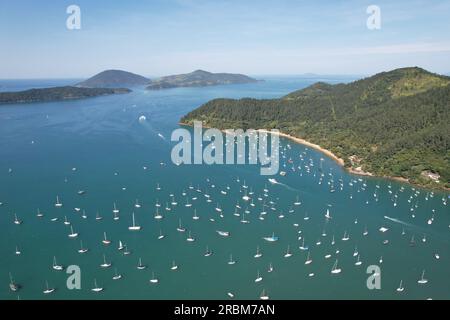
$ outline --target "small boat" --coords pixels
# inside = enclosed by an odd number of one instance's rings
[[[348,241],[350,239],[348,233],[347,235],[347,230],[346,232],[345,230],[344,235],[342,239],[342,241]]]
[[[64,218],[64,225],[70,225],[71,224],[68,220],[66,215]]]
[[[274,269],[272,263],[269,263],[269,266],[267,272],[269,273],[273,272]]]
[[[220,236],[224,237],[228,237],[230,236],[230,232],[226,231],[222,231],[218,230],[216,231]]]
[[[398,292],[403,292],[404,291],[403,282],[401,279],[399,286],[396,290]]]
[[[131,253],[131,251],[129,251],[126,244],[124,246],[123,255],[130,255]]]
[[[234,294],[230,292],[227,293],[228,297],[230,297],[232,300],[234,298]]]
[[[159,209],[158,207],[154,216],[154,219],[159,220],[160,220],[164,217],[159,213]]]
[[[175,264],[175,260],[174,262],[173,260],[172,265],[170,269],[173,271],[177,270],[178,268],[179,267]]]
[[[97,283],[96,279],[94,279],[94,288],[93,288],[90,290],[97,293],[103,291],[103,288],[98,286]]]
[[[362,264],[362,262],[360,260],[360,256],[358,253],[357,260],[355,263],[356,266],[358,266]]]
[[[139,258],[139,262],[137,268],[138,270],[142,270],[146,269],[146,266],[142,264],[142,260],[143,259]]]
[[[21,253],[21,252],[18,247],[19,246],[16,246],[15,253],[16,255],[20,255]]]
[[[141,226],[136,225],[135,220],[135,215],[133,211],[132,216],[132,226],[129,226],[128,230],[129,229],[131,231],[139,231],[141,230]]]
[[[63,205],[60,201],[58,196],[56,196],[56,200],[55,207],[62,207]]]
[[[39,211],[41,210],[37,209],[37,213],[36,216],[40,218],[42,218],[44,215]]]
[[[261,276],[259,270],[257,272],[257,276],[255,280],[255,283],[261,282],[263,278]]]
[[[114,280],[118,280],[122,278],[122,275],[118,273],[117,269],[115,269],[115,273],[113,277],[111,278]]]
[[[197,215],[197,212],[195,208],[194,211],[194,216],[191,218],[194,220],[199,220],[200,217]]]
[[[78,253],[83,254],[89,251],[87,250],[89,249],[87,249],[83,247],[83,243],[81,239],[80,241],[80,250],[79,248]]]
[[[165,238],[165,235],[163,234],[161,229],[160,228],[160,232],[157,238],[159,240],[161,240]]]
[[[122,241],[119,241],[119,243],[118,250],[121,251],[125,248],[124,247]]]
[[[195,238],[191,236],[191,231],[189,231],[188,236],[186,240],[186,241],[190,242],[194,242],[195,240]]]
[[[156,279],[154,272],[152,272],[152,278],[150,279],[150,283],[155,284],[157,284],[159,281],[157,277]]]
[[[113,210],[111,211],[115,214],[118,214],[120,212],[118,208],[117,210],[116,204],[114,201],[113,206]]]
[[[303,238],[302,244],[299,248],[300,250],[305,251],[309,249],[309,247],[307,246],[305,246],[305,238]]]
[[[46,285],[44,290],[43,291],[44,294],[50,294],[54,292],[55,290],[55,288],[50,288],[48,282],[49,281],[46,281]]]
[[[103,218],[99,213],[98,211],[97,211],[95,220],[99,221],[103,219]]]
[[[269,297],[266,293],[264,288],[260,296],[261,301],[262,300],[269,300]]]
[[[112,242],[111,241],[107,239],[106,232],[104,232],[104,239],[102,241],[103,244],[108,245]]]
[[[14,213],[14,224],[19,225],[23,224],[22,223],[22,221],[18,219],[17,215],[18,214]]]
[[[107,262],[106,259],[106,257],[104,253],[103,256],[103,263],[99,266],[102,268],[107,268],[111,267],[111,263]]]
[[[257,253],[253,256],[256,258],[258,258],[262,257],[262,253],[261,253],[258,245],[256,252]]]
[[[179,219],[179,224],[177,228],[177,231],[180,232],[185,232],[186,230],[183,226],[182,228],[181,219]]]
[[[270,242],[275,242],[279,240],[279,238],[275,236],[274,232],[272,235],[273,236],[267,237],[263,237],[264,240]]]
[[[141,208],[141,203],[140,205],[138,199],[136,199],[135,204],[134,203],[135,208]]]
[[[307,260],[306,258],[305,265],[308,265],[312,263],[312,260],[310,256],[310,251],[308,251]]]
[[[71,233],[67,236],[70,238],[74,238],[78,237],[78,233],[74,232],[72,224],[70,227],[71,229]]]
[[[10,280],[9,287],[11,291],[16,292],[20,289],[20,285],[19,285],[14,281],[11,273],[9,273]]]
[[[428,283],[428,281],[425,277],[424,279],[425,274],[425,270],[423,270],[421,277],[418,281],[419,284],[424,284]]]
[[[292,256],[292,253],[290,251],[290,247],[288,244],[287,250],[284,256],[286,258],[288,258]]]
[[[211,256],[213,252],[210,250],[208,246],[207,245],[206,250],[204,254],[205,257],[207,257]]]
[[[58,265],[57,262],[56,258],[54,255],[53,264],[52,268],[57,271],[61,271],[63,270],[63,266],[62,265]]]
[[[338,267],[338,261],[337,258],[332,268],[331,273],[333,274],[337,274],[341,273],[342,270],[339,268]]]
[[[234,260],[233,261],[233,257],[231,253],[230,255],[230,260],[228,262],[229,265],[233,265],[237,262]]]

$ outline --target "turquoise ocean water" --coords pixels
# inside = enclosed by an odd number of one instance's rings
[[[273,299],[450,299],[450,215],[448,193],[434,192],[379,178],[366,178],[348,174],[333,161],[320,153],[282,138],[281,169],[288,174],[275,177],[279,184],[273,184],[260,174],[257,166],[237,166],[173,165],[169,155],[173,146],[170,137],[181,116],[211,99],[219,97],[237,98],[242,97],[267,98],[278,97],[321,80],[332,82],[352,80],[340,78],[323,79],[294,77],[269,77],[264,83],[198,88],[186,88],[149,92],[136,87],[131,94],[61,102],[0,106],[0,299],[163,299],[226,299],[228,291],[241,299],[258,299],[263,290]],[[79,265],[81,272],[81,290],[69,290],[66,286],[67,273],[51,269],[54,255],[62,266]],[[71,83],[71,80],[0,81],[2,91]],[[377,265],[380,269],[381,289],[369,290],[366,285],[368,265]],[[21,287],[17,293],[9,290],[9,272]],[[132,211],[142,231],[134,232],[127,230],[132,222]],[[70,226],[63,223],[66,217],[79,236],[75,239],[69,238]],[[43,295],[46,280],[56,290],[52,295]],[[120,240],[132,254],[126,255],[117,249]],[[113,202],[118,206],[120,219],[113,220]],[[271,244],[262,238],[273,234],[280,238]],[[104,290],[100,293],[91,292],[95,280]],[[331,270],[337,259],[341,273],[332,275]],[[89,252],[78,254],[81,239]],[[101,243],[104,231],[111,242],[108,246]],[[104,254],[111,268],[101,268]],[[229,237],[218,236],[217,230],[231,232]],[[63,207],[55,207],[56,195],[60,197]],[[112,280],[116,268],[123,279]],[[147,269],[137,270],[140,257]],[[158,278],[159,284],[149,284],[153,274]],[[177,231],[180,218],[186,233]],[[419,284],[423,270],[428,283]],[[14,224],[14,213],[23,222],[19,225]],[[214,252],[205,258],[206,245]],[[147,119],[143,124],[137,120],[143,114]],[[156,209],[164,219],[154,219]],[[263,256],[254,258],[258,246]],[[36,216],[38,209],[45,215],[41,219]],[[230,254],[237,263],[229,266]],[[293,256],[284,258],[288,247]],[[175,271],[170,269],[174,261],[179,268]],[[187,241],[189,230],[195,241]],[[396,292],[401,280],[404,290]],[[324,218],[328,208],[332,219]],[[142,208],[134,207],[137,198]],[[312,262],[305,265],[308,253]],[[199,219],[193,220],[194,208]],[[255,283],[258,273],[263,279]],[[270,263],[274,271],[267,272]]]

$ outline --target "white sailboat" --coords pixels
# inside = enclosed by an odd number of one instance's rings
[[[255,283],[261,282],[263,278],[262,277],[260,274],[259,269],[257,272],[257,276],[255,280]]]
[[[90,290],[97,293],[103,291],[103,288],[98,286],[97,283],[96,279],[94,279],[94,287]]]
[[[287,250],[284,256],[286,258],[288,258],[292,256],[292,254],[290,250],[290,246],[288,244]]]
[[[146,266],[142,264],[142,260],[143,259],[139,258],[139,262],[137,268],[138,270],[142,270],[146,269]]]
[[[117,210],[116,204],[114,201],[113,206],[113,210],[112,211],[114,215],[119,214],[120,210],[118,208]]]
[[[11,291],[16,292],[20,289],[20,285],[16,284],[13,278],[11,273],[9,273],[10,280],[9,287]]]
[[[279,240],[280,239],[276,236],[275,235],[274,231],[272,235],[273,236],[267,237],[262,238],[266,241],[271,242],[275,242]]]
[[[333,274],[337,274],[341,273],[342,270],[339,268],[338,267],[338,261],[337,258],[332,268],[331,273]]]
[[[111,241],[107,239],[106,232],[104,232],[104,239],[102,241],[103,244],[108,245],[112,242]]]
[[[362,263],[360,260],[360,256],[358,253],[357,260],[355,263],[356,266],[360,266]]]
[[[182,228],[181,219],[179,219],[179,224],[177,228],[177,231],[180,232],[185,232],[186,230],[183,226]]]
[[[60,196],[56,196],[56,200],[55,207],[61,207],[64,205],[60,202],[59,197]]]
[[[44,216],[43,213],[40,212],[40,209],[37,209],[37,215],[36,216],[40,218],[42,218]]]
[[[117,268],[115,268],[115,273],[113,277],[111,278],[114,280],[118,280],[122,278],[122,275],[118,273]]]
[[[16,246],[15,253],[16,255],[20,255],[21,253],[21,252],[18,247],[19,246]]]
[[[349,235],[347,234],[347,230],[346,232],[345,230],[344,235],[342,239],[342,241],[348,241],[349,239]]]
[[[269,273],[273,272],[274,269],[272,263],[269,263],[269,266],[267,272]]]
[[[199,220],[199,216],[197,215],[197,211],[198,210],[194,209],[194,216],[192,217],[194,221],[195,220]]]
[[[330,214],[329,209],[327,209],[325,216],[327,220],[331,219],[331,215]]]
[[[264,288],[260,296],[261,301],[262,300],[269,300],[269,297],[266,293],[265,289]]]
[[[124,249],[124,246],[121,240],[119,240],[119,243],[118,250],[121,251]]]
[[[262,254],[260,250],[259,246],[257,246],[256,254],[254,256],[255,258],[259,258],[262,257]]]
[[[423,270],[421,277],[418,281],[419,284],[424,284],[428,283],[428,280],[424,277],[425,275],[425,270]]]
[[[171,270],[174,271],[178,269],[178,267],[175,262],[174,260],[172,263]]]
[[[195,240],[195,239],[193,236],[192,238],[191,231],[189,231],[188,236],[186,239],[187,242],[194,242]]]
[[[83,243],[81,239],[80,241],[80,250],[79,248],[78,253],[83,254],[89,251],[87,250],[89,249],[87,249],[83,247]]]
[[[18,225],[22,224],[22,221],[18,219],[17,215],[18,214],[14,213],[14,224]]]
[[[74,238],[78,237],[78,233],[74,232],[72,224],[70,227],[71,229],[71,233],[67,236],[70,238]]]
[[[403,292],[404,291],[403,282],[401,279],[399,286],[396,290],[398,292]]]
[[[310,251],[308,251],[307,260],[306,258],[305,265],[308,265],[312,263],[312,260],[310,256]]]
[[[50,294],[54,292],[55,290],[55,288],[50,288],[48,282],[49,281],[46,281],[46,285],[44,290],[43,291],[44,294]]]
[[[132,226],[129,226],[128,230],[129,229],[131,231],[139,231],[141,230],[141,226],[136,225],[135,220],[135,215],[133,211],[132,216]]]
[[[160,232],[157,238],[159,240],[161,240],[165,238],[165,235],[163,234],[161,229],[160,228]]]
[[[154,219],[159,220],[160,220],[164,217],[159,213],[159,209],[158,207],[154,216]]]
[[[230,260],[228,262],[229,265],[233,265],[237,262],[234,260],[233,261],[233,257],[231,253],[230,255]]]
[[[155,284],[157,284],[159,282],[158,278],[155,277],[155,273],[153,271],[152,274],[152,278],[150,279],[150,283]]]
[[[64,225],[70,225],[70,223],[67,218],[67,216],[65,216],[64,219]]]
[[[136,209],[137,208],[141,208],[141,204],[139,202],[137,198],[134,205]]]
[[[111,263],[106,261],[106,257],[104,253],[103,255],[103,263],[99,266],[102,268],[107,268],[111,267]]]
[[[206,250],[204,254],[205,257],[208,257],[212,255],[212,251],[210,250],[208,246],[207,245]]]
[[[55,255],[53,259],[53,264],[52,268],[57,271],[61,271],[63,270],[63,266],[62,265],[58,265],[57,262]]]

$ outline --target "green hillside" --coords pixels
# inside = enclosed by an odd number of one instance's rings
[[[285,133],[305,139],[330,150],[345,161],[347,167],[359,168],[380,176],[394,176],[406,178],[417,184],[440,188],[450,188],[450,77],[434,74],[416,67],[397,69],[389,72],[385,72],[347,84],[332,85],[324,83],[317,83],[307,88],[296,91],[280,99],[261,100],[251,99],[218,99],[210,101],[181,119],[182,123],[190,123],[194,120],[202,120],[206,125],[224,129],[228,128],[279,129]],[[430,173],[438,174],[433,177]]]

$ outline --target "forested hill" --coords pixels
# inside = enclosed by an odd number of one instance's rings
[[[393,176],[407,178],[413,183],[441,188],[450,187],[450,77],[434,74],[422,69],[416,67],[398,69],[346,84],[331,85],[324,83],[317,83],[304,89],[296,91],[280,99],[263,100],[249,99],[234,100],[230,99],[218,99],[210,101],[181,119],[182,123],[190,123],[194,120],[202,120],[206,125],[224,129],[228,128],[279,129],[285,133],[305,139],[331,151],[343,159],[348,167],[365,171],[381,176]]]
[[[26,103],[39,102],[54,101],[76,99],[95,97],[104,95],[121,94],[132,92],[131,90],[124,88],[83,88],[68,86],[63,87],[56,87],[37,89],[33,89],[15,92],[0,92],[0,104]]]

